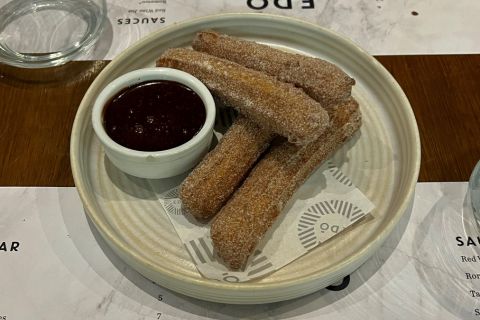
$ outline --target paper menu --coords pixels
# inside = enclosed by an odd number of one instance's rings
[[[251,0],[237,1],[230,0],[214,1],[184,0],[107,0],[108,23],[95,49],[87,55],[78,57],[79,60],[110,60],[140,39],[163,27],[192,18],[223,13],[264,13],[288,16],[316,24],[344,35],[351,39],[373,55],[476,53],[480,52],[480,42],[474,41],[478,36],[477,31],[480,27],[480,22],[476,14],[480,8],[480,2],[460,0],[451,5],[451,0],[440,0],[433,2],[423,1],[410,3],[403,1],[374,1],[368,2],[357,0],[345,2],[318,0]],[[35,39],[18,39],[18,41],[34,43],[39,38],[32,35]],[[0,7],[5,4],[10,0],[0,0]],[[427,34],[420,30],[431,30]]]
[[[1,241],[20,242],[18,252],[5,252],[0,254],[2,269],[0,276],[0,318],[5,316],[7,320],[22,319],[122,319],[135,320],[143,318],[150,319],[258,319],[274,318],[295,320],[332,318],[337,319],[433,319],[437,320],[476,319],[480,309],[479,300],[471,295],[471,290],[480,291],[480,280],[466,280],[466,273],[478,273],[478,262],[463,262],[463,256],[472,257],[479,254],[478,246],[467,246],[466,235],[473,237],[478,233],[472,214],[462,211],[468,182],[442,183],[418,183],[412,211],[408,210],[386,241],[365,264],[351,274],[349,286],[340,291],[321,290],[305,297],[271,304],[239,306],[212,303],[187,297],[156,285],[135,271],[114,254],[87,218],[75,188],[0,188]],[[461,237],[466,244],[460,247],[456,237]]]
[[[263,13],[287,16],[303,20],[337,32],[348,37],[372,54],[378,55],[419,54],[476,53],[480,52],[480,42],[472,40],[477,38],[476,30],[480,29],[480,22],[476,14],[480,8],[480,3],[466,0],[456,1],[454,6],[450,0],[406,2],[402,1],[369,1],[355,0],[346,2],[318,0],[229,0],[211,1],[189,0],[107,0],[111,25],[102,40],[112,45],[108,50],[94,55],[94,59],[111,59],[139,39],[162,27],[193,18],[222,13]],[[118,24],[118,19],[134,19],[136,15],[145,15],[152,18],[160,18],[155,22],[132,24]],[[161,17],[165,17],[165,23],[161,22]],[[431,30],[427,34],[420,30]],[[150,10],[142,13],[141,10]],[[449,8],[448,12],[444,8]]]

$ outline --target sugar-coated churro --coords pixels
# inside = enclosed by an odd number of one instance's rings
[[[361,122],[361,115],[356,102],[351,97],[348,101],[331,109],[332,126],[322,136],[310,144],[303,146],[294,145],[285,141],[272,147],[251,172],[244,182],[218,214],[212,224],[211,235],[216,252],[232,270],[242,268],[260,240],[275,220],[295,191],[330,154],[337,149],[359,129]]]
[[[190,73],[199,79],[218,97],[226,104],[236,109],[241,113],[266,129],[288,138],[290,142],[297,144],[305,144],[314,140],[322,134],[329,125],[329,116],[319,103],[307,95],[304,91],[265,74],[242,66],[236,63],[193,50],[180,48],[166,50],[157,61],[157,66],[176,68]]]
[[[204,31],[197,34],[192,44],[193,49],[232,61],[249,68],[264,72],[281,80],[302,88],[306,93],[321,103],[326,108],[337,104],[347,99],[351,93],[351,87],[356,82],[337,66],[324,60],[286,52],[265,45],[218,33],[214,31]]]
[[[216,214],[243,180],[252,166],[269,145],[273,135],[269,132],[263,130],[256,124],[244,117],[240,116],[234,122],[217,145],[201,162],[191,173],[181,185],[180,197],[184,208],[191,214],[196,217],[202,219],[207,219]]]

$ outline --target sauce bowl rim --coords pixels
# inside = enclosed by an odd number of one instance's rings
[[[183,154],[188,152],[193,149],[213,130],[215,120],[216,110],[215,103],[212,95],[206,86],[198,79],[192,75],[183,71],[171,68],[156,67],[152,68],[144,68],[131,71],[117,78],[104,87],[96,99],[92,111],[92,124],[96,135],[104,146],[123,156],[139,160],[149,159],[153,158],[156,159]],[[119,144],[112,139],[106,132],[103,121],[103,116],[106,105],[111,98],[125,88],[147,81],[153,80],[163,80],[176,82],[184,85],[191,89],[198,94],[204,105],[206,112],[206,118],[200,130],[188,141],[176,147],[159,151],[142,151],[129,148]]]

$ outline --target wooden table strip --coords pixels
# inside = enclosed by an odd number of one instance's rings
[[[72,62],[62,67],[40,70],[27,70],[0,65],[0,186],[74,186],[69,163],[69,142],[71,129],[76,111],[84,94],[95,77],[109,63],[106,61],[88,61],[84,62]],[[422,143],[422,163],[419,181],[464,181],[468,179],[474,165],[480,158],[480,55],[428,55],[426,56],[382,56],[376,57],[395,77],[404,90],[412,105],[419,127]]]

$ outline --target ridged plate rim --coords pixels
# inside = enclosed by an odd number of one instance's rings
[[[407,209],[413,196],[420,167],[420,142],[418,130],[413,112],[406,96],[396,81],[384,67],[372,56],[348,39],[320,26],[296,19],[273,15],[253,13],[235,13],[231,14],[221,14],[194,19],[168,26],[142,39],[115,58],[97,77],[85,95],[80,105],[72,128],[70,156],[73,177],[79,194],[89,217],[110,246],[124,259],[131,259],[128,263],[143,274],[148,276],[154,274],[163,279],[162,285],[185,294],[214,301],[237,303],[246,303],[240,300],[250,293],[254,292],[257,299],[262,296],[261,302],[277,301],[297,297],[315,291],[311,288],[326,279],[337,280],[339,275],[351,272],[368,259],[383,242],[391,232]],[[411,175],[407,180],[407,196],[403,199],[396,213],[374,240],[364,246],[354,255],[322,273],[301,278],[272,283],[251,283],[237,284],[217,282],[206,279],[187,278],[164,269],[157,265],[153,265],[125,246],[109,229],[100,219],[98,213],[94,210],[93,199],[88,195],[87,184],[82,173],[82,169],[79,163],[81,148],[80,142],[81,126],[87,116],[89,106],[87,102],[94,98],[94,91],[115,68],[132,57],[132,54],[140,48],[160,38],[165,34],[170,33],[212,21],[223,22],[233,20],[267,20],[272,23],[287,24],[303,30],[329,36],[350,49],[352,55],[359,56],[368,61],[369,67],[373,68],[388,80],[388,85],[392,87],[405,108],[406,116],[410,125],[409,132],[414,138],[414,144],[411,149]],[[276,297],[268,298],[269,292],[288,288],[292,291],[292,286],[300,290],[288,297]],[[225,299],[215,297],[206,297],[196,294],[196,290],[203,289],[216,291],[220,297],[223,291],[226,295]],[[192,286],[193,292],[185,289],[183,285]],[[240,298],[238,301],[228,296]]]

